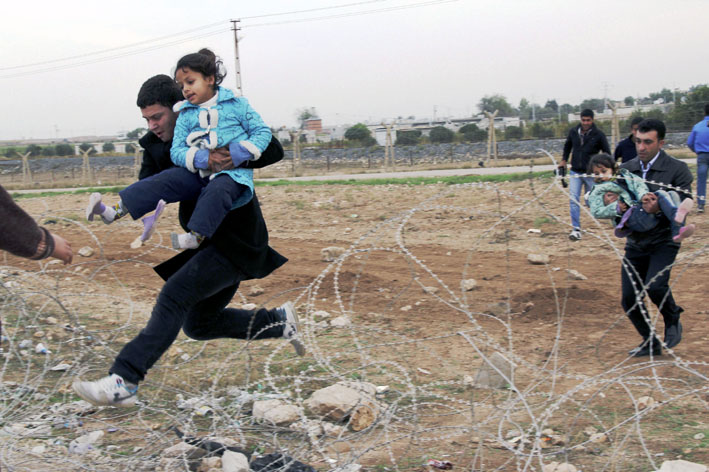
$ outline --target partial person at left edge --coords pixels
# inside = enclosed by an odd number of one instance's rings
[[[37,260],[53,257],[63,261],[65,265],[72,262],[73,256],[71,244],[62,237],[38,225],[32,217],[16,204],[6,190],[0,185],[0,249],[17,256]]]

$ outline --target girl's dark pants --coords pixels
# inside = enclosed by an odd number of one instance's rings
[[[208,177],[202,177],[197,173],[193,173],[183,167],[174,167],[136,182],[127,187],[119,193],[123,206],[130,214],[133,219],[137,219],[154,210],[161,198],[168,203],[197,199],[197,204],[187,226],[190,230],[208,238],[212,237],[217,228],[241,193],[246,187],[236,182],[232,178],[225,174],[218,175],[210,181]]]

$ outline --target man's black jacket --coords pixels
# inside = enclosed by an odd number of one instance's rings
[[[605,134],[593,124],[584,138],[583,145],[581,142],[581,137],[579,134],[580,125],[575,126],[570,130],[564,145],[562,159],[569,162],[569,156],[571,153],[571,170],[580,173],[586,173],[591,156],[598,153],[603,152],[610,154],[610,149]]]
[[[250,279],[255,278],[263,278],[285,263],[287,259],[268,245],[268,232],[255,192],[253,199],[247,204],[229,212],[211,239],[203,243],[198,249],[186,250],[157,266],[155,270],[165,280],[179,269],[198,251],[212,244]],[[138,141],[144,149],[143,159],[138,179],[147,177],[174,166],[170,158],[171,142],[164,143],[152,133],[150,131]],[[280,161],[285,153],[279,141],[274,136],[259,160],[246,162],[244,167],[259,168]],[[180,224],[185,227],[195,207],[195,201],[180,203]]]
[[[657,159],[650,168],[645,178],[648,189],[653,192],[661,189],[666,190],[676,190],[682,200],[692,197],[692,175],[686,163],[670,156],[661,150]],[[632,233],[627,237],[626,246],[643,250],[654,245],[660,244],[679,245],[672,241],[670,222],[667,218],[660,218],[657,225],[652,230],[641,233]],[[642,170],[640,161],[637,157],[620,165],[635,175],[642,177]],[[666,188],[667,184],[674,188]]]

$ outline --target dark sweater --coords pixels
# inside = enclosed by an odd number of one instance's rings
[[[4,188],[0,185],[0,248],[20,257],[36,259],[42,259],[50,256],[54,250],[54,241],[49,231],[42,227],[38,226],[34,219],[18,206]],[[46,247],[41,253],[37,253],[39,246],[43,241]]]
[[[628,162],[629,161],[637,156],[636,146],[633,137],[632,133],[626,138],[620,141],[616,147],[614,153],[614,157],[616,161],[620,159],[622,163]]]
[[[610,154],[610,149],[605,134],[593,124],[585,136],[582,144],[579,132],[581,125],[576,126],[570,130],[564,145],[562,159],[568,162],[571,154],[571,170],[580,173],[586,173],[591,156],[598,153],[603,152]]]

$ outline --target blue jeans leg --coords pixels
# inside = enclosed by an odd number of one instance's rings
[[[678,206],[677,206],[668,192],[663,190],[659,190],[655,192],[658,198],[658,204],[662,213],[670,222],[671,226],[671,230],[673,237],[678,235],[681,227],[684,226],[684,223],[679,223],[674,220],[677,212]]]
[[[129,382],[136,384],[143,380],[147,372],[170,346],[184,327],[185,333],[198,339],[230,338],[247,339],[278,337],[282,335],[283,325],[270,326],[279,320],[274,310],[263,310],[253,311],[229,309],[225,308],[235,293],[244,275],[213,246],[207,246],[196,253],[183,267],[170,277],[161,290],[148,323],[137,336],[122,348],[109,372],[120,375]]]
[[[641,204],[638,204],[632,207],[630,216],[625,223],[625,226],[632,231],[641,233],[646,232],[658,225],[658,217],[654,214],[650,214],[644,211]]]
[[[698,208],[704,208],[706,201],[706,189],[707,177],[709,169],[709,153],[697,153],[697,182]]]
[[[128,211],[133,219],[137,219],[154,210],[159,200],[163,199],[168,203],[178,202],[184,200],[192,200],[197,198],[208,180],[200,177],[198,173],[193,173],[184,168],[174,167],[134,183],[119,192],[124,210]]]
[[[570,213],[571,223],[574,229],[580,229],[580,208],[579,204],[580,200],[580,196],[583,188],[583,193],[590,191],[594,183],[592,177],[578,177],[583,174],[571,170],[569,173]]]

